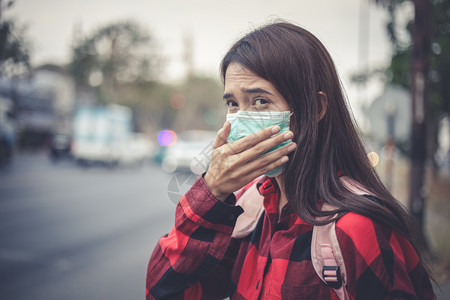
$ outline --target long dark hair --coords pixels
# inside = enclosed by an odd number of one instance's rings
[[[417,230],[412,219],[405,209],[387,190],[371,165],[342,91],[341,84],[331,57],[323,45],[313,34],[302,28],[286,22],[278,22],[258,28],[237,41],[228,52],[221,63],[221,75],[224,82],[226,70],[231,63],[237,63],[272,83],[288,103],[293,113],[291,120],[291,128],[295,134],[294,139],[298,146],[296,151],[292,154],[284,172],[284,188],[289,204],[298,216],[308,223],[316,225],[322,224],[315,217],[353,212],[366,216],[377,222],[387,225],[407,237],[417,249]],[[356,195],[347,190],[338,178],[340,174],[345,175],[360,183],[377,198],[379,202],[370,200],[365,197]],[[317,201],[323,201],[339,208],[332,212],[322,212]],[[326,93],[326,113],[319,121],[322,105],[319,92]]]

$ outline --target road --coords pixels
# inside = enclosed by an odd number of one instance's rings
[[[127,168],[109,169],[102,167],[80,168],[68,161],[53,165],[44,154],[22,154],[17,156],[10,166],[0,169],[0,300],[32,299],[37,300],[104,300],[132,300],[144,299],[146,267],[152,250],[160,236],[169,231],[172,226],[176,200],[189,188],[195,178],[180,174],[176,176],[167,174],[155,165],[148,165],[141,168]],[[443,282],[442,291],[436,290],[439,299],[450,299],[450,282]]]
[[[160,236],[169,231],[173,223],[175,204],[169,199],[168,188],[171,189],[171,198],[177,195],[177,186],[173,184],[173,175],[166,174],[157,165],[150,165],[139,168],[125,168],[109,169],[102,167],[80,168],[69,162],[52,164],[45,154],[23,154],[16,156],[12,164],[0,170],[0,300],[33,299],[38,300],[69,299],[115,299],[119,300],[144,299],[146,267],[152,250]]]

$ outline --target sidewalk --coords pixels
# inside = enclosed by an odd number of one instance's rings
[[[435,288],[435,292],[438,300],[450,300],[450,281],[446,281],[446,282],[440,284],[440,290],[437,288]]]
[[[435,272],[434,276],[441,289],[435,288],[435,291],[439,300],[450,300],[450,236],[449,232],[450,224],[450,175],[447,169],[434,176],[429,172],[427,172],[425,194],[426,192],[425,215],[425,237],[436,260],[433,267]],[[409,168],[407,159],[403,157],[398,157],[394,162],[392,167],[391,184],[391,194],[407,207],[408,195],[408,190]],[[376,168],[378,173],[383,180],[386,180],[386,167],[381,163]]]

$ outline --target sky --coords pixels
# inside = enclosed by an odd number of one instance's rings
[[[361,106],[379,96],[383,88],[381,84],[374,83],[362,91],[350,82],[350,75],[363,66],[375,67],[388,65],[391,49],[386,33],[385,26],[388,17],[385,11],[368,0],[239,0],[220,1],[216,0],[32,0],[17,0],[7,15],[15,17],[18,22],[27,26],[27,35],[32,43],[32,62],[34,66],[44,63],[67,63],[70,58],[70,47],[73,37],[74,29],[77,25],[85,35],[89,35],[98,28],[115,21],[133,19],[145,27],[156,40],[158,48],[167,60],[166,71],[161,75],[161,79],[168,82],[180,80],[185,75],[185,66],[182,59],[183,53],[183,36],[192,35],[194,72],[219,77],[219,66],[221,59],[233,42],[253,28],[276,19],[282,19],[293,22],[309,30],[321,40],[333,58],[355,114],[359,115]]]

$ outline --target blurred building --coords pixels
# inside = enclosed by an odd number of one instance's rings
[[[70,133],[70,122],[74,101],[74,85],[71,78],[67,73],[65,69],[59,66],[47,64],[33,69],[26,77],[16,78],[0,78],[0,96],[11,100],[13,104],[13,110],[12,114],[14,119],[17,144],[22,148],[36,149],[47,145],[51,136],[55,133]]]

